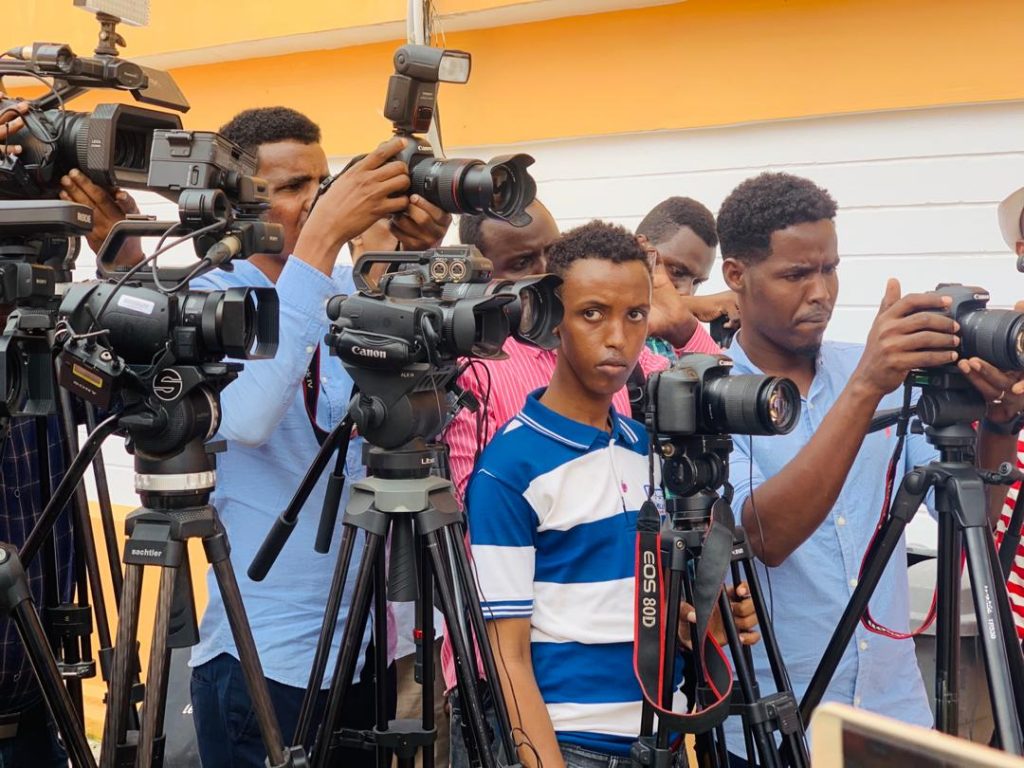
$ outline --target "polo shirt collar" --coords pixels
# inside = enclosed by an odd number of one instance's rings
[[[542,388],[530,393],[518,418],[523,424],[545,436],[581,451],[587,451],[602,443],[607,443],[609,439],[632,448],[645,443],[646,434],[637,430],[635,426],[628,423],[612,406],[609,411],[612,422],[611,434],[595,427],[575,421],[552,410],[539,401],[547,388]]]

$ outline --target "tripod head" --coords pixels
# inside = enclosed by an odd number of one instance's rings
[[[921,391],[914,413],[917,421],[911,428],[923,432],[928,442],[940,450],[942,461],[973,462],[976,434],[973,425],[984,417],[986,405],[982,396],[955,366],[945,366],[938,368],[912,371],[904,385],[909,389],[918,387]]]

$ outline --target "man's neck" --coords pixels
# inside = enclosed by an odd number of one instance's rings
[[[740,342],[744,351],[751,362],[767,375],[780,376],[792,379],[797,385],[802,395],[807,395],[815,374],[815,359],[794,352],[780,346],[771,340],[751,329],[747,328],[740,332]]]
[[[612,404],[613,396],[596,395],[583,387],[578,379],[559,356],[550,384],[540,399],[541,403],[553,411],[571,420],[585,424],[604,431],[609,431],[609,410]]]
[[[248,258],[249,263],[261,271],[271,282],[276,284],[282,272],[287,259],[282,259],[280,255],[262,254],[255,254]]]

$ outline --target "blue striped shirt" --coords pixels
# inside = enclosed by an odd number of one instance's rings
[[[535,678],[559,740],[610,754],[626,754],[639,733],[642,696],[633,672],[633,632],[636,517],[648,489],[647,438],[642,425],[611,411],[611,433],[568,419],[539,403],[540,389],[529,396],[522,411],[499,431],[482,455],[467,490],[467,503],[472,551],[477,568],[484,615],[490,619],[527,618],[531,621],[531,656]]]

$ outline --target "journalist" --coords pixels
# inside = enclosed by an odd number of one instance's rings
[[[697,296],[698,290],[709,278],[715,258],[718,239],[714,216],[708,208],[692,198],[676,196],[660,201],[642,220],[637,228],[637,239],[648,254],[655,266],[662,268],[693,316],[694,333],[702,333],[696,326],[698,322],[711,322],[725,315],[727,328],[739,328],[739,318],[735,296],[731,290],[705,296]],[[670,342],[652,333],[647,347],[675,362],[679,354]]]
[[[979,359],[957,359],[959,325],[941,313],[949,301],[934,294],[901,294],[899,283],[890,279],[865,345],[822,341],[838,297],[840,258],[835,224],[836,202],[810,180],[780,173],[766,173],[741,183],[725,200],[717,217],[725,281],[737,295],[743,325],[731,350],[736,374],[766,374],[791,378],[802,394],[800,421],[791,434],[767,437],[736,436],[730,476],[735,486],[734,506],[774,593],[774,629],[799,701],[857,582],[862,559],[880,517],[887,465],[897,438],[891,431],[866,434],[875,409],[900,406],[899,389],[909,371],[955,363],[989,404],[980,431],[978,464],[993,468],[1013,454],[1017,414],[1024,408],[1024,383]],[[858,626],[824,697],[927,727],[933,722],[912,641],[891,639]],[[909,606],[904,544],[899,545],[874,594],[870,609],[877,621],[899,633],[908,633]],[[922,435],[910,434],[896,476],[938,457]],[[772,681],[763,648],[754,648],[755,670],[763,687]],[[729,718],[726,730],[729,745],[738,752],[743,742],[737,718]],[[1004,490],[990,493],[990,513],[994,523]],[[746,765],[735,755],[733,765]]]
[[[42,692],[13,621],[0,617],[0,767],[26,765],[54,768],[66,766],[68,758],[42,696]],[[0,540],[20,548],[37,522],[44,507],[40,492],[40,454],[44,451],[48,460],[50,489],[55,488],[62,478],[65,470],[65,440],[55,417],[48,418],[45,431],[38,430],[33,417],[15,417],[5,421],[0,418]],[[74,553],[70,515],[66,510],[57,520],[53,532],[57,569],[57,584],[52,586],[60,602],[70,601],[73,584],[72,562]],[[7,135],[17,133],[22,127],[22,115],[28,104],[21,101],[14,109],[0,113],[0,135],[5,145],[0,152],[18,154],[21,146],[6,145]],[[26,569],[29,588],[37,609],[43,610],[45,594],[44,558],[36,557]],[[0,305],[0,328],[4,327],[13,305]],[[0,101],[6,96],[0,91]]]
[[[391,159],[403,146],[399,139],[382,144],[336,181],[309,215],[314,194],[329,172],[317,125],[293,109],[278,107],[242,111],[219,132],[258,157],[257,174],[268,182],[271,202],[265,218],[284,227],[284,248],[281,254],[259,254],[193,281],[192,288],[213,290],[239,286],[276,287],[280,302],[280,345],[273,360],[247,362],[244,371],[221,395],[222,420],[219,434],[229,445],[218,461],[218,485],[213,498],[232,545],[232,561],[285,742],[290,742],[309,675],[337,549],[320,556],[312,548],[327,481],[315,488],[284,551],[264,582],[250,581],[245,572],[264,535],[289,499],[318,448],[318,440],[345,416],[352,383],[337,359],[329,355],[321,343],[328,326],[324,305],[330,296],[354,291],[350,267],[335,265],[340,248],[382,218],[393,217],[392,229],[408,248],[424,248],[442,238],[450,217],[424,201],[403,195],[409,183],[405,165]],[[265,752],[242,676],[223,605],[211,576],[209,586],[210,602],[200,625],[201,642],[193,650],[192,694],[199,747],[204,766],[263,766]],[[342,722],[350,728],[373,726],[373,654],[388,652],[386,638],[371,642],[368,631],[363,639],[364,664],[343,711]],[[348,455],[348,475],[355,478],[362,472],[359,441],[354,439]],[[345,765],[374,765],[373,752],[350,750],[344,755]],[[342,606],[330,664],[335,660],[351,596],[351,581]],[[393,708],[393,668],[389,681]]]

